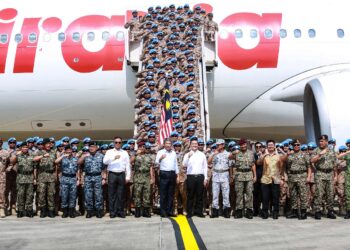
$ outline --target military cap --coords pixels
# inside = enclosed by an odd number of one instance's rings
[[[194,72],[190,72],[188,75],[189,77],[194,76],[195,76],[195,73]]]
[[[183,5],[182,7],[181,5],[177,7],[177,10],[183,9]]]
[[[70,149],[72,149],[70,145],[69,144],[64,147],[65,150]]]
[[[189,8],[190,7],[189,4],[184,4],[184,8]]]
[[[180,135],[176,132],[178,131],[172,131],[170,134],[170,136],[174,136],[178,137]]]
[[[192,51],[191,50],[187,50],[183,53],[186,55],[188,55],[192,53]]]
[[[281,143],[277,143],[276,146],[278,148],[282,148],[283,146],[283,144]]]
[[[350,144],[350,139],[347,139],[345,143],[346,144]]]
[[[27,142],[25,141],[21,142],[23,141],[18,141],[16,144],[16,146],[17,148],[25,146],[27,146]]]
[[[157,34],[157,36],[164,36],[164,33],[161,31],[160,30]]]
[[[153,7],[151,5],[148,9],[148,11],[153,11]]]
[[[194,101],[194,97],[191,95],[186,97],[186,101]]]
[[[155,137],[156,134],[155,133],[151,131],[152,132],[148,132],[147,135],[149,137]]]
[[[81,141],[77,138],[74,138],[70,140],[70,144],[77,144]]]
[[[194,58],[191,56],[187,58],[187,61],[194,61]],[[192,72],[191,71],[191,73],[192,73]]]
[[[51,142],[55,142],[55,138],[53,137],[51,137],[49,138]]]
[[[214,143],[214,141],[210,139],[206,142],[206,145],[210,145]]]
[[[184,43],[180,43],[180,47],[186,47],[186,44]]]
[[[307,150],[307,145],[306,144],[302,144],[300,148],[300,150],[305,151]]]
[[[172,51],[169,51],[170,56],[171,55],[175,55],[176,54],[175,50],[170,50]]]
[[[35,143],[39,138],[38,136],[34,136],[36,137],[33,137]]]
[[[156,24],[152,24],[152,26],[150,27],[154,28],[158,28],[158,25]]]
[[[157,4],[156,9],[162,9],[162,8],[159,4],[158,6]]]
[[[173,146],[181,146],[182,144],[182,142],[180,141],[175,141],[173,144]]]
[[[213,16],[213,13],[209,12],[211,13],[208,13],[208,16]]]
[[[43,139],[41,138],[39,138],[36,142],[37,145],[42,145],[43,143]]]
[[[152,123],[148,120],[146,122],[145,120],[143,124],[145,125],[143,126],[150,126],[151,124]]]
[[[169,7],[170,8],[175,8],[175,5],[174,4],[170,4]],[[173,13],[173,12],[172,11],[172,13]]]
[[[108,148],[108,144],[102,144],[100,147],[101,150],[107,150]]]
[[[195,110],[191,109],[190,108],[187,112],[188,116],[190,114],[195,114],[197,112]]]
[[[155,48],[153,44],[149,44],[147,47],[148,50],[154,49]]]
[[[144,144],[144,146],[146,149],[150,149],[152,147],[151,143],[147,142]]]
[[[235,145],[233,148],[233,150],[240,150],[240,146],[239,145]]]
[[[186,83],[186,87],[193,86],[194,86],[194,85],[193,81],[190,81]],[[193,96],[192,95],[192,97],[193,97]],[[186,99],[187,101],[187,98]],[[193,98],[193,100],[194,100],[194,99]]]
[[[197,10],[201,10],[201,6],[196,6],[195,9]]]
[[[313,149],[317,147],[317,145],[313,142],[309,142],[308,144],[308,148],[313,148]]]
[[[77,152],[78,150],[79,149],[75,146],[72,146],[72,152]]]
[[[114,143],[113,142],[109,144],[108,147],[109,149],[113,149],[114,147]]]
[[[172,63],[169,59],[166,63],[166,65],[171,65]],[[169,77],[172,77],[171,74],[166,75]]]
[[[246,144],[247,142],[247,140],[243,138],[241,138],[238,143],[240,145]]]
[[[153,81],[150,81],[148,84],[148,86],[155,86],[157,84]]]
[[[236,145],[236,142],[234,141],[232,141],[228,143],[228,147],[232,147]]]
[[[328,141],[328,135],[321,135],[319,138],[319,140],[324,140]]]
[[[217,144],[215,143],[214,142],[211,146],[211,149],[216,149],[217,148]]]
[[[89,144],[89,146],[97,146],[97,142],[95,141],[90,141]]]
[[[195,21],[191,18],[186,21],[189,23]],[[193,14],[192,10],[191,13]],[[190,32],[189,30],[188,32]]]
[[[28,143],[34,143],[34,139],[32,138],[27,138],[26,141]]]
[[[169,46],[173,46],[174,44],[174,43],[169,41],[169,43],[168,41],[166,45]]]
[[[335,144],[336,143],[336,139],[332,138],[331,139],[330,138],[328,142],[331,144]]]
[[[152,128],[158,128],[158,126],[154,123],[149,127]]]
[[[157,20],[163,20],[163,16],[162,15],[158,15],[157,18]]]
[[[188,47],[193,48],[196,46],[192,43],[190,43],[189,42]]]
[[[179,106],[178,105],[174,105],[173,107],[172,105],[172,109],[179,109]]]
[[[347,151],[347,147],[343,145],[339,147],[339,152],[343,152]]]
[[[282,146],[286,146],[284,147],[289,146],[289,142],[285,140],[286,141],[281,142]]]
[[[135,144],[135,140],[133,139],[129,139],[127,142],[127,144]]]
[[[148,74],[145,78],[146,81],[150,80],[148,81],[153,80],[153,76],[149,75]]]
[[[184,19],[180,16],[177,16],[176,19],[177,20],[179,20]]]
[[[180,92],[179,88],[174,88],[173,91],[175,93]]]
[[[190,14],[194,14],[195,13],[191,10],[190,10],[186,13]],[[192,21],[193,23],[193,20]]]
[[[144,108],[147,109],[151,109],[153,107],[148,103],[144,105]],[[150,94],[150,91],[149,92]]]
[[[225,141],[222,139],[218,139],[216,142],[217,145],[225,144]]]
[[[175,129],[182,128],[183,127],[182,123],[176,123],[174,127],[177,128]]]
[[[172,115],[172,118],[175,119],[180,119],[180,115],[177,113],[176,113]]]
[[[150,71],[148,73],[147,71],[147,76],[149,76],[153,77],[154,76],[154,72]]]
[[[91,138],[89,137],[85,137],[83,140],[84,145],[85,144],[90,142],[91,140]]]
[[[198,122],[196,118],[192,118],[190,121],[190,123],[197,123]]]
[[[191,140],[189,141],[198,140],[198,137],[194,135],[190,137],[189,139]]]
[[[198,27],[197,26],[193,26],[195,27],[192,27],[192,30],[198,31]],[[192,39],[192,38],[191,37],[191,39]]]
[[[15,137],[12,137],[8,139],[8,143],[15,142],[17,141]]]
[[[162,20],[165,22],[169,22],[169,18],[167,17],[166,17]]]
[[[182,24],[179,24],[180,29],[181,28],[185,28],[186,27],[184,23],[180,23]]]
[[[174,97],[176,98],[171,98],[171,102],[179,102],[179,98],[178,98]]]
[[[151,93],[150,88],[149,90],[148,88],[144,90],[143,93],[144,94],[150,94]],[[147,105],[147,104],[146,103],[146,105]]]
[[[84,146],[82,149],[83,152],[88,152],[89,151],[89,147],[88,146]]]
[[[156,57],[153,61],[153,63],[160,63],[160,60],[157,58]]]
[[[204,145],[204,140],[202,138],[198,138],[198,144],[203,145]]]
[[[43,141],[43,145],[44,145],[51,142],[49,138],[44,138]]]
[[[62,140],[60,141],[65,142],[69,142],[70,138],[67,136],[64,137],[60,139]],[[45,139],[44,138],[44,140],[45,140]],[[44,142],[44,144],[45,144],[45,143]]]
[[[133,10],[132,13],[138,13],[138,11],[137,10]]]
[[[158,99],[154,97],[152,97],[149,99],[149,103],[150,102],[158,101]]]
[[[197,40],[197,37],[196,36],[192,36],[191,39],[192,40],[190,41]]]
[[[146,69],[153,69],[155,67],[151,64],[148,64],[146,67]]]
[[[124,144],[122,147],[123,150],[130,150],[130,146],[128,144]]]
[[[200,13],[206,13],[206,10],[205,9],[201,9]]]
[[[193,130],[194,132],[195,128],[193,125],[189,125],[187,128],[188,131],[192,131]]]
[[[155,120],[156,118],[153,114],[149,114],[148,117],[149,120]]]
[[[195,16],[194,21],[199,22],[200,20],[200,18],[196,17]]]
[[[196,105],[195,104],[191,104],[187,107],[190,109],[192,109],[196,110]]]
[[[169,60],[173,63],[176,63],[177,62],[177,58],[172,58]],[[173,72],[174,74],[178,74],[179,71],[178,70],[174,70]]]
[[[195,66],[193,64],[189,64],[188,63],[187,68],[193,68]]]
[[[151,49],[149,52],[149,54],[157,54],[157,51],[155,49]]]

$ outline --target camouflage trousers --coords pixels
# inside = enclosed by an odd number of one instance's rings
[[[291,203],[291,208],[294,209],[298,209],[298,205],[300,202],[300,209],[307,209],[308,207],[308,191],[306,183],[306,177],[302,179],[297,181],[293,181],[289,180],[289,188]]]
[[[95,209],[98,210],[102,210],[103,208],[103,204],[102,183],[102,176],[89,176],[85,175],[84,184],[84,188],[85,206],[86,210],[93,210],[94,208],[94,203],[95,205]]]
[[[61,208],[74,208],[76,207],[77,189],[76,182],[76,177],[70,177],[62,176],[60,180],[60,190],[61,204]]]
[[[5,199],[6,203],[5,206],[7,208],[15,208],[16,206],[16,202],[17,198],[16,197],[17,195],[16,190],[17,188],[16,183],[16,179],[17,175],[16,171],[12,170],[11,171],[6,173],[6,182]]]
[[[253,207],[253,181],[240,181],[236,180],[235,183],[236,203],[236,210],[241,209],[243,209],[244,207],[243,201],[245,200],[245,207],[246,208],[248,209],[252,209]],[[245,197],[245,199],[244,200],[244,195]]]
[[[186,182],[181,182],[177,184],[176,185],[175,189],[174,202],[174,208],[177,209],[179,208],[179,199],[181,200],[181,204],[184,212],[185,210],[186,212],[187,199],[187,195]]]
[[[229,197],[230,193],[229,172],[219,173],[215,173],[214,171],[213,176],[212,183],[212,187],[213,203],[212,208],[219,209],[219,199],[220,191],[221,189],[223,200],[223,207],[226,208],[230,208],[230,201]]]
[[[135,205],[136,207],[140,207],[142,206],[145,208],[149,208],[151,205],[151,185],[149,180],[144,180],[142,181],[136,181],[134,184],[134,197]]]
[[[350,210],[350,174],[345,174],[345,197],[346,203],[345,201],[346,206],[346,210]]]
[[[17,211],[21,211],[22,212],[25,210],[29,211],[33,210],[33,205],[34,191],[33,184],[31,183],[17,183]]]
[[[345,183],[341,182],[339,182],[337,181],[334,185],[335,196],[337,196],[339,205],[339,207],[344,207],[345,205]]]
[[[314,202],[316,191],[316,184],[313,182],[307,184],[308,192],[308,204],[309,208],[313,208],[314,206]]]
[[[317,212],[321,211],[324,199],[324,196],[326,196],[326,201],[325,199],[327,211],[332,210],[333,210],[334,192],[333,183],[332,178],[331,178],[327,180],[325,179],[316,179],[316,195],[314,203],[315,211]]]
[[[6,208],[5,207],[5,196],[6,182],[0,182],[0,209]]]
[[[38,193],[38,204],[39,208],[43,208],[47,206],[50,211],[54,211],[55,209],[55,193],[56,191],[55,184],[56,186],[55,182],[39,182],[38,185],[37,189]]]

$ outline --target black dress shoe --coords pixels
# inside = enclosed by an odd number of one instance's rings
[[[141,217],[141,207],[136,207],[135,210],[135,217],[137,218]]]
[[[350,219],[350,211],[349,209],[346,213],[346,216],[345,214],[344,219]]]
[[[32,218],[34,215],[33,210],[27,210],[26,212],[26,216],[30,218]]]
[[[55,216],[55,211],[51,210],[49,210],[48,213],[48,217],[50,218],[54,218]]]
[[[117,216],[121,218],[125,218],[126,216],[124,212],[119,212]]]
[[[86,218],[91,218],[92,216],[92,212],[91,211],[87,211],[86,216]]]
[[[96,217],[98,218],[102,218],[103,216],[103,211],[102,210],[98,210],[96,213]]]
[[[333,210],[329,210],[331,211],[328,211],[327,216],[327,218],[334,219],[336,219],[336,217]]]
[[[177,215],[173,213],[168,213],[168,217],[177,217]]]
[[[21,211],[18,211],[17,214],[17,218],[22,218],[24,215],[25,214]]]
[[[67,218],[69,214],[68,212],[68,208],[64,208],[62,209],[63,211],[62,218]]]
[[[110,213],[110,218],[116,218],[116,214],[112,213]]]
[[[142,216],[146,218],[150,218],[151,216],[150,212],[150,208],[145,208],[144,207]]]
[[[276,218],[277,220],[279,216],[279,212],[277,211],[273,211],[273,214],[272,218],[276,220]]]
[[[202,213],[197,213],[195,214],[197,217],[204,218],[205,218],[205,215]]]
[[[75,218],[76,216],[75,212],[76,212],[75,208],[69,208],[69,217],[71,218]]]
[[[322,215],[320,211],[319,211],[315,213],[315,219],[317,220],[321,220]]]
[[[41,207],[40,218],[45,218],[47,216],[47,212],[46,208],[42,208]]]

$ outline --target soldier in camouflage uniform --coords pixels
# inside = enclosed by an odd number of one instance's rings
[[[150,149],[151,151],[151,145],[147,142],[144,146],[141,142],[139,145],[139,151],[134,160],[134,172],[135,170],[134,176],[135,212],[135,217],[141,217],[141,205],[143,208],[143,214],[142,212],[143,217],[151,217],[150,211],[151,203],[150,198],[151,200],[151,186],[154,182],[154,169],[155,155],[151,154]]]
[[[0,218],[4,218],[6,215],[5,211],[6,207],[5,205],[6,201],[5,195],[6,185],[6,171],[9,161],[9,157],[10,155],[8,151],[2,148],[3,141],[0,137]]]
[[[77,195],[77,185],[79,185],[79,170],[77,162],[78,162],[78,158],[73,156],[71,146],[67,145],[65,148],[65,153],[60,156],[60,157],[56,159],[55,163],[60,165],[62,174],[60,178],[60,187],[61,207],[63,211],[62,218],[67,218],[69,214],[69,218],[75,218],[75,211]]]
[[[321,210],[324,194],[326,197],[326,204],[328,211],[327,217],[333,219],[337,218],[336,217],[333,210],[334,190],[333,182],[334,176],[336,172],[335,168],[337,159],[334,151],[328,148],[328,135],[322,135],[319,140],[320,145],[315,151],[310,161],[315,164],[316,173],[315,174],[316,187],[315,210],[315,219],[321,219]]]
[[[34,192],[33,188],[36,181],[36,171],[35,167],[34,156],[29,153],[29,148],[26,142],[21,144],[21,151],[17,153],[11,157],[11,164],[18,164],[17,177],[17,217],[20,218],[25,215],[28,217],[33,217],[33,204]]]
[[[38,162],[38,177],[37,181],[38,185],[38,205],[41,211],[40,216],[42,218],[46,217],[47,215],[51,218],[55,217],[55,205],[54,201],[55,195],[56,168],[55,162],[56,158],[56,152],[53,150],[51,150],[51,144],[49,139],[46,138],[43,140],[44,150],[38,151],[35,157],[34,156],[34,161]]]
[[[125,30],[126,29],[130,28],[129,35],[129,40],[131,41],[135,41],[139,40],[140,30],[140,26],[141,26],[139,17],[138,16],[138,12],[135,10],[133,10],[132,13],[132,17],[124,26]]]
[[[347,152],[345,148],[344,152],[343,152],[338,155],[338,159],[343,160],[345,160],[346,164],[345,171],[345,198],[346,214],[344,218],[345,219],[350,219],[350,151],[348,148]],[[350,143],[350,139],[346,141],[347,145]]]
[[[306,183],[310,180],[311,176],[310,160],[308,156],[300,150],[300,144],[299,140],[293,140],[292,144],[293,146],[293,151],[291,151],[283,158],[286,163],[286,168],[289,178],[289,188],[291,200],[291,206],[292,210],[286,217],[290,219],[292,218],[307,219],[308,196],[308,192]],[[300,205],[300,214],[298,214],[298,202]]]
[[[339,207],[339,211],[338,215],[344,216],[346,212],[345,211],[345,181],[346,165],[346,161],[343,159],[339,159],[337,166],[337,173],[336,177],[334,181],[335,195],[337,198],[338,203]],[[339,153],[338,155],[347,151],[347,150],[346,146],[340,146],[339,149]]]
[[[11,215],[16,213],[16,185],[17,165],[15,164],[16,165],[8,164],[7,162],[6,175],[6,180],[5,201],[5,207],[7,212],[8,210],[8,215]],[[9,138],[8,143],[9,147],[8,152],[11,156],[15,154],[17,149],[16,146],[17,143],[16,138],[13,137]]]
[[[177,159],[179,170],[179,183],[177,183],[175,188],[174,203],[174,214],[178,214],[179,203],[179,199],[181,198],[182,212],[183,215],[187,215],[187,208],[186,210],[187,205],[187,201],[186,180],[186,169],[183,165],[182,163],[184,155],[184,152],[180,149],[182,149],[182,145],[181,141],[175,141],[173,144],[174,149],[177,155]]]
[[[84,182],[85,207],[87,211],[86,218],[91,218],[94,214],[94,207],[96,211],[96,218],[103,218],[103,201],[102,186],[106,181],[106,167],[103,163],[103,159],[104,155],[98,152],[97,151],[97,143],[92,140],[89,144],[89,151],[82,155],[78,162],[79,165],[83,165],[83,172],[85,173]]]
[[[243,216],[242,211],[244,207],[247,209],[245,215],[246,218],[251,219],[253,218],[253,184],[256,180],[256,173],[255,160],[253,152],[247,149],[247,142],[244,138],[239,141],[240,148],[240,152],[235,155],[235,166],[236,170],[235,179],[236,204],[236,209],[235,218],[242,218]],[[246,196],[245,202],[245,206],[243,205],[244,195]]]

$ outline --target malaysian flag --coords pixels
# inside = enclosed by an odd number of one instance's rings
[[[167,80],[166,79],[166,84],[164,90],[164,97],[162,111],[160,125],[159,138],[158,138],[160,146],[161,145],[162,145],[165,138],[166,138],[170,137],[170,133],[171,133],[173,129],[172,120],[172,113],[170,100],[169,85]]]

